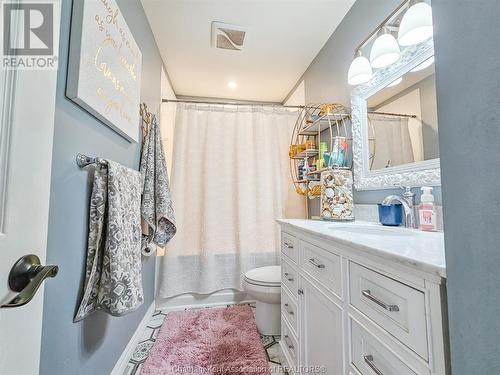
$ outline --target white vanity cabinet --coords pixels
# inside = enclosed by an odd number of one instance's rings
[[[399,259],[393,252],[390,256],[379,249],[369,249],[366,244],[325,235],[324,226],[318,223],[315,229],[306,221],[279,220],[282,230],[282,335],[281,346],[291,374],[323,373],[333,375],[448,375],[445,344],[446,340],[446,311],[442,303],[445,299],[445,269],[430,264],[409,261],[406,254]]]
[[[337,303],[329,294],[317,286],[315,281],[301,274],[299,284],[300,290],[299,309],[300,329],[299,336],[300,364],[304,371],[310,373],[322,373],[322,368],[328,369],[328,373],[337,374],[342,374],[343,364],[343,355],[342,306]],[[328,337],[326,346],[322,337]]]

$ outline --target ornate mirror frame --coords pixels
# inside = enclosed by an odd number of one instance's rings
[[[433,41],[431,39],[414,47],[403,50],[400,60],[386,68],[376,71],[369,82],[355,87],[351,92],[353,151],[354,183],[357,190],[364,190],[387,189],[396,186],[440,186],[440,158],[411,163],[382,169],[374,170],[369,170],[369,147],[368,132],[367,99],[396,79],[400,77],[434,55]]]

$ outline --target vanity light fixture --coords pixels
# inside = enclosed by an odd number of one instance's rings
[[[432,37],[433,35],[432,12],[431,6],[424,1],[418,1],[409,7],[402,19],[399,27],[398,36],[398,41],[401,46],[411,46],[422,42]]]
[[[420,64],[411,70],[409,71],[412,72],[417,72],[425,69],[430,66],[434,63],[434,56],[431,57]]]
[[[387,87],[391,87],[395,86],[399,84],[404,80],[402,79],[404,78],[400,77],[398,78],[386,86]]]
[[[227,84],[228,88],[232,89],[236,89],[238,85],[237,84],[235,81],[229,81]]]
[[[385,26],[380,30],[380,34],[375,40],[371,49],[370,54],[370,61],[372,68],[383,68],[388,66],[394,63],[399,59],[401,55],[399,45],[396,39]]]
[[[348,72],[348,85],[357,85],[368,82],[372,78],[373,74],[372,68],[367,58],[363,56],[361,50],[358,50],[355,55],[355,57],[350,66]]]
[[[427,0],[404,0],[401,4],[390,13],[356,48],[356,55],[350,66],[348,73],[348,81],[349,85],[357,85],[367,83],[373,76],[373,69],[380,69],[385,68],[398,61],[401,56],[401,51],[400,47],[406,47],[427,41],[433,37],[432,9]],[[370,70],[367,66],[367,59],[362,56],[361,51],[375,39],[372,45],[369,58]],[[432,64],[433,60],[422,63],[420,67],[415,67],[413,71],[417,71],[423,69]],[[393,36],[397,33],[397,39]]]

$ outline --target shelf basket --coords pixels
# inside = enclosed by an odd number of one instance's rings
[[[352,169],[352,137],[350,129],[351,117],[349,108],[339,104],[307,104],[300,112],[294,127],[291,139],[289,152],[290,160],[290,173],[297,193],[312,199],[321,196],[321,190],[319,182],[321,172],[332,167],[343,169]],[[312,164],[317,161],[315,166]]]

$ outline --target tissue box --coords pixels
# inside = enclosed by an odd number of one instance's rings
[[[391,226],[398,226],[402,224],[402,205],[399,203],[393,204],[388,205],[378,204],[379,221],[382,225]]]

